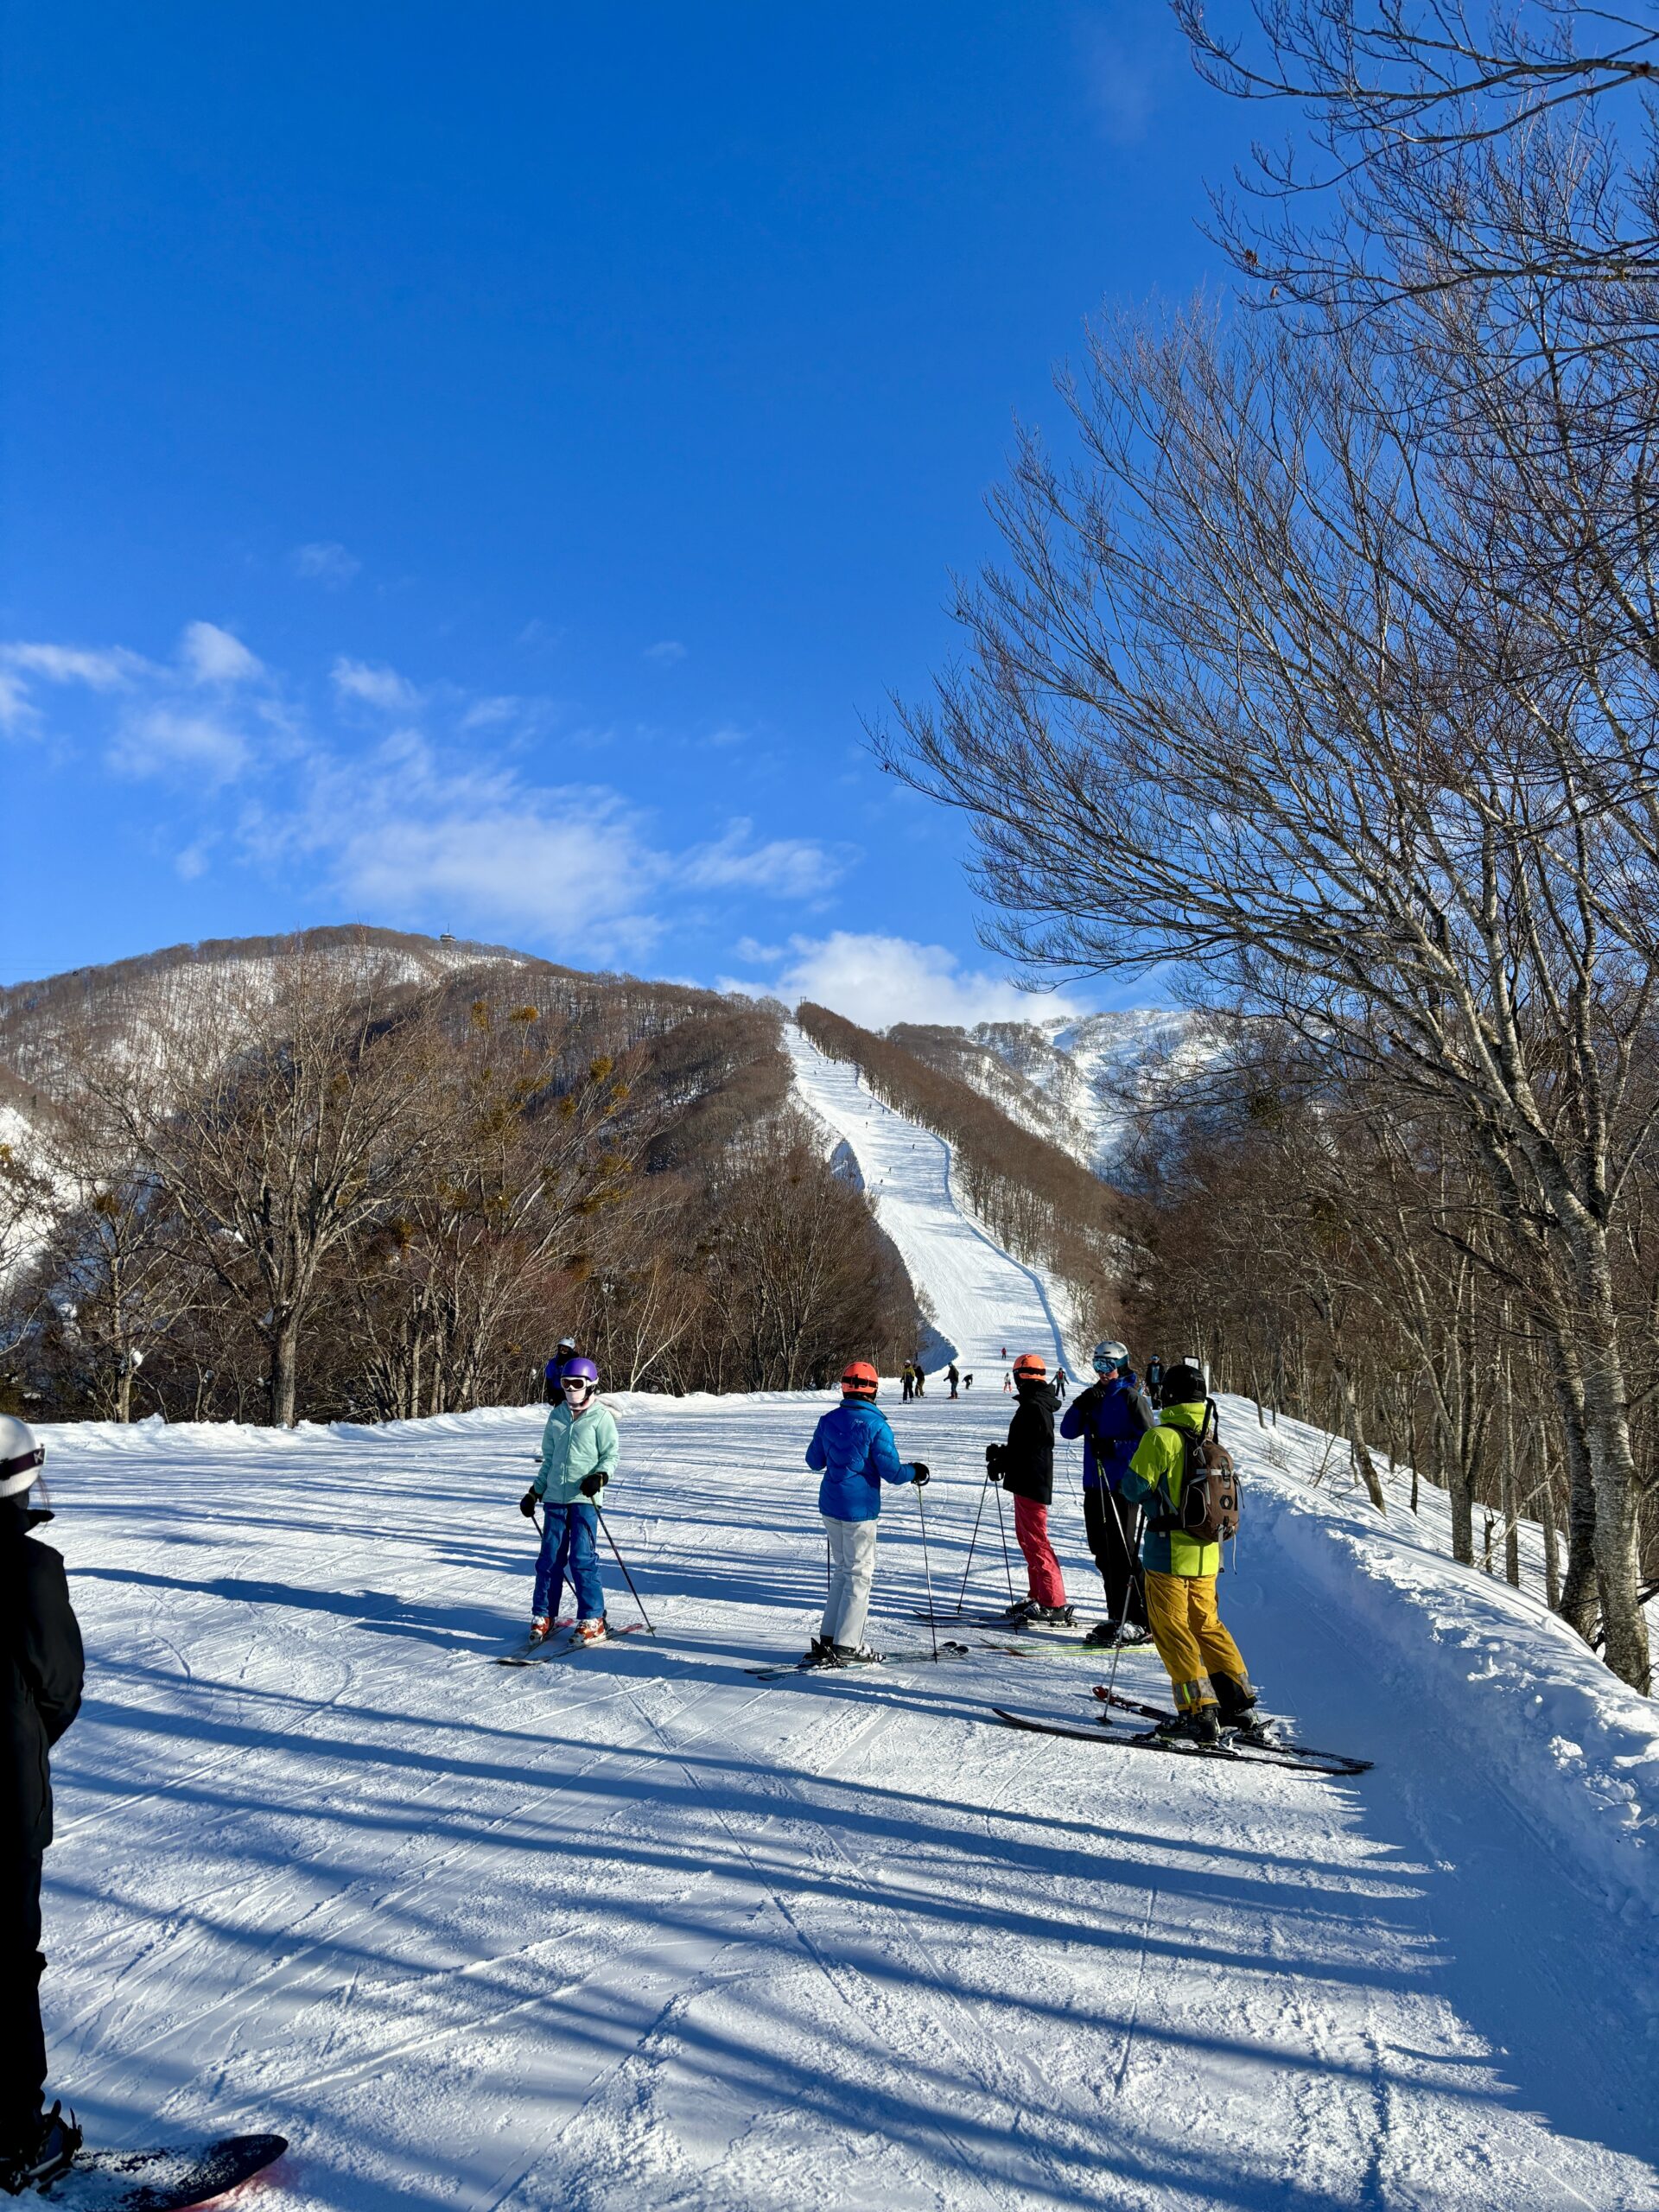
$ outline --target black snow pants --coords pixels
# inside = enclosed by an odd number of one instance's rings
[[[1139,1554],[1141,1517],[1141,1506],[1105,1488],[1090,1487],[1084,1491],[1086,1540],[1105,1587],[1107,1615],[1111,1621],[1143,1628],[1148,1627]]]
[[[41,1953],[42,1859],[40,1853],[0,1854],[0,2015],[6,2060],[0,2070],[0,2154],[24,2145],[33,2146],[48,2070],[40,2004],[40,1981],[45,1961]]]

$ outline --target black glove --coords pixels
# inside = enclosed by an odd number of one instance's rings
[[[522,1514],[528,1518],[533,1518],[537,1506],[539,1502],[537,1492],[532,1489],[525,1492],[520,1501],[519,1509]]]
[[[912,1465],[912,1480],[917,1486],[925,1485],[930,1479],[930,1471],[926,1464],[918,1462]]]
[[[609,1479],[609,1476],[603,1472],[596,1472],[583,1479],[580,1486],[582,1494],[590,1498],[596,1498]]]
[[[1006,1459],[1007,1448],[1005,1445],[992,1443],[986,1446],[987,1480],[994,1484],[1001,1483],[1006,1471]]]

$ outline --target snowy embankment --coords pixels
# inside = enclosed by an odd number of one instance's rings
[[[1441,1493],[1424,1491],[1427,1525],[1410,1515],[1392,1480],[1389,1515],[1380,1517],[1360,1492],[1344,1500],[1313,1479],[1328,1474],[1333,1440],[1307,1425],[1286,1420],[1263,1431],[1252,1401],[1222,1399],[1224,1430],[1250,1486],[1243,1543],[1268,1552],[1327,1606],[1339,1607],[1369,1644],[1379,1679],[1390,1696],[1408,1703],[1424,1724],[1499,1789],[1555,1855],[1567,1878],[1594,1885],[1615,1912],[1650,1927],[1659,1919],[1659,1704],[1630,1693],[1536,1596],[1449,1560]],[[1659,1987],[1646,1986],[1637,1996],[1659,2018]]]

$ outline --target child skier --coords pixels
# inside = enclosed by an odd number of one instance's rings
[[[1070,1624],[1076,1617],[1067,1602],[1060,1568],[1047,1533],[1047,1514],[1052,1494],[1053,1439],[1057,1396],[1046,1379],[1046,1363],[1039,1356],[1027,1354],[1016,1358],[1010,1370],[1019,1401],[1010,1422],[1007,1443],[1000,1451],[991,1446],[993,1476],[1014,1498],[1014,1533],[1027,1568],[1029,1598],[1009,1609],[1009,1618]]]
[[[1179,1520],[1186,1458],[1182,1434],[1202,1439],[1211,1414],[1204,1370],[1189,1357],[1164,1370],[1159,1423],[1145,1434],[1134,1453],[1121,1485],[1128,1497],[1146,1502],[1150,1516],[1142,1546],[1146,1604],[1153,1637],[1173,1683],[1178,1715],[1161,1732],[1206,1745],[1218,1740],[1220,1722],[1241,1721],[1257,1702],[1243,1656],[1217,1613],[1216,1584],[1221,1564],[1219,1542],[1204,1543],[1181,1529]]]
[[[532,1518],[538,1501],[543,1507],[543,1537],[536,1570],[530,1642],[538,1645],[550,1633],[568,1575],[575,1591],[577,1617],[574,1639],[582,1643],[597,1643],[607,1634],[604,1593],[597,1558],[598,1496],[616,1470],[620,1441],[613,1416],[597,1399],[598,1370],[592,1359],[576,1356],[564,1361],[561,1376],[562,1402],[552,1408],[544,1430],[538,1474],[519,1504],[524,1516]]]
[[[5,2063],[0,2073],[0,2189],[13,2195],[40,2189],[67,2171],[81,2140],[80,2131],[57,2102],[47,2112],[42,2094],[48,2071],[40,2005],[42,1856],[52,1840],[53,1810],[48,1754],[79,1711],[83,1683],[82,1645],[60,1554],[32,1537],[31,1527],[53,1516],[29,1498],[44,1461],[44,1449],[21,1420],[0,1416],[0,1573],[7,1598],[0,1630],[0,1685],[5,1717],[0,1732],[0,1848],[7,1877],[0,1917],[0,2015],[5,2025]]]
[[[879,1662],[882,1656],[862,1643],[874,1566],[881,1484],[925,1485],[930,1473],[925,1463],[900,1463],[887,1417],[875,1405],[879,1381],[874,1366],[855,1360],[841,1376],[842,1403],[821,1417],[804,1455],[807,1467],[823,1473],[818,1501],[829,1548],[829,1588],[819,1634],[814,1637],[804,1664],[840,1666]]]
[[[1122,1484],[1139,1441],[1157,1420],[1132,1370],[1127,1346],[1107,1339],[1096,1347],[1092,1361],[1098,1380],[1067,1408],[1059,1425],[1062,1437],[1084,1440],[1084,1500],[1085,1531],[1090,1549],[1104,1584],[1108,1618],[1090,1630],[1087,1641],[1094,1644],[1143,1643],[1149,1637],[1139,1559],[1141,1511],[1138,1503],[1122,1493]]]

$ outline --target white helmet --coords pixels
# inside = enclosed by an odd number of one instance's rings
[[[0,1415],[0,1499],[23,1494],[35,1483],[46,1457],[45,1446],[40,1444],[29,1427],[16,1416]]]
[[[1128,1364],[1130,1357],[1128,1346],[1116,1340],[1103,1340],[1096,1345],[1092,1355],[1092,1363],[1096,1372],[1103,1375]]]

